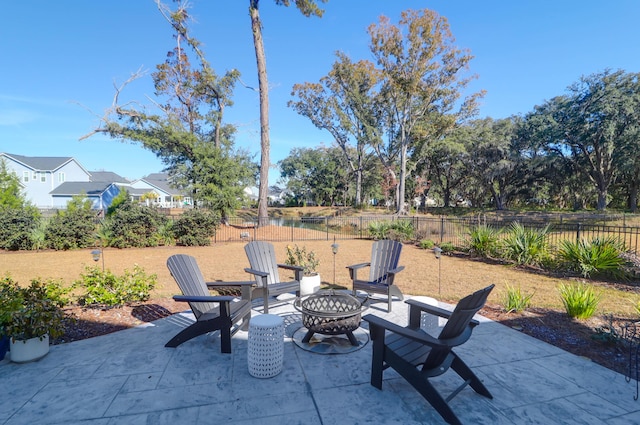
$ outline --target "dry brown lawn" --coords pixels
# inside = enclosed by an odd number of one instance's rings
[[[431,250],[423,250],[408,244],[403,249],[401,263],[406,269],[397,276],[397,284],[405,294],[431,296],[444,301],[455,302],[465,295],[494,282],[496,287],[489,299],[488,304],[500,305],[507,285],[521,288],[524,293],[535,293],[531,306],[562,310],[562,304],[556,288],[562,282],[567,280],[502,265],[475,261],[465,257],[444,256],[438,261]],[[206,280],[249,280],[250,276],[243,269],[249,266],[242,242],[218,243],[208,247],[162,247],[138,249],[121,249],[105,248],[104,253],[105,268],[120,276],[125,269],[132,270],[137,263],[148,274],[156,274],[159,282],[152,297],[163,298],[180,292],[164,264],[171,254],[183,253],[195,256]],[[21,284],[27,284],[35,277],[61,279],[68,284],[78,279],[86,267],[102,266],[102,262],[94,263],[89,249],[83,250],[61,251],[0,252],[0,273],[9,275]],[[338,240],[339,251],[335,258],[335,284],[350,287],[347,265],[369,261],[372,240]],[[619,290],[613,285],[595,282],[603,292],[599,313],[613,313],[617,316],[634,317],[634,305],[640,298],[637,285],[627,290]],[[284,261],[287,244],[298,244],[316,252],[320,260],[319,272],[324,283],[334,283],[334,257],[331,250],[332,240],[297,242],[274,242],[279,261]]]

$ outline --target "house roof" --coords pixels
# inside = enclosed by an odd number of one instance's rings
[[[71,157],[31,157],[6,153],[2,154],[34,170],[41,171],[52,171],[57,169],[69,162],[75,160]]]
[[[152,173],[139,180],[141,180],[165,193],[172,195],[183,195],[183,192],[171,186],[168,174],[164,173]]]
[[[90,180],[94,182],[105,182],[120,183],[129,184],[130,182],[129,180],[113,172],[107,171],[90,171],[91,177],[90,175]]]
[[[113,183],[111,182],[64,182],[50,192],[51,195],[66,196],[72,196],[81,194],[85,194],[88,196],[97,196],[105,192]]]

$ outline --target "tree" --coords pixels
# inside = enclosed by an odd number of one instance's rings
[[[362,186],[367,147],[375,139],[380,137],[376,114],[376,89],[379,79],[379,74],[372,62],[366,61],[352,62],[345,54],[337,52],[338,59],[327,76],[321,78],[319,83],[294,84],[292,95],[298,99],[287,104],[300,114],[309,118],[317,128],[328,130],[342,151],[355,178],[355,206],[362,204]],[[349,149],[353,140],[354,149]]]
[[[231,95],[239,74],[236,70],[229,71],[222,77],[217,76],[200,47],[199,41],[190,35],[188,24],[187,1],[179,1],[177,9],[173,11],[157,0],[158,8],[175,31],[176,47],[168,53],[164,63],[157,65],[156,70],[152,75],[156,98],[155,107],[160,110],[159,114],[150,113],[134,103],[119,105],[119,95],[126,85],[142,75],[136,73],[116,91],[112,107],[102,120],[102,125],[84,138],[96,133],[105,133],[116,139],[138,142],[161,158],[175,186],[188,191],[198,206],[207,205],[216,208],[225,216],[240,203],[243,188],[254,178],[247,153],[233,151],[233,136],[235,129],[231,126],[222,124],[225,107],[232,105]],[[190,61],[189,50],[197,57],[199,64],[194,67]]]
[[[264,45],[262,35],[262,25],[259,12],[259,0],[249,0],[249,7],[256,59],[259,85],[260,106],[261,150],[258,204],[258,225],[266,224],[268,221],[268,173],[270,165],[269,113],[268,80],[267,76],[266,57],[264,51]],[[308,17],[313,15],[321,18],[323,11],[318,6],[317,1],[324,2],[328,0],[294,0],[296,6],[304,16]],[[275,4],[287,7],[291,4],[291,0],[275,0]]]
[[[10,171],[4,159],[0,159],[0,208],[5,208],[18,209],[23,207],[27,201],[24,196],[19,178],[14,172]]]
[[[293,192],[299,204],[305,204],[311,202],[317,205],[336,205],[338,198],[346,198],[347,184],[347,168],[344,162],[344,156],[339,148],[297,148],[293,149],[289,156],[279,162],[282,177],[286,180],[287,189]]]
[[[568,88],[568,94],[552,99],[536,110],[538,114],[548,114],[547,122],[551,123],[554,138],[548,140],[547,149],[559,151],[570,152],[574,167],[588,177],[597,193],[597,208],[604,211],[608,202],[608,190],[621,170],[615,160],[619,152],[635,140],[640,110],[638,75],[625,73],[621,70],[613,72],[608,70],[582,78]]]
[[[397,209],[398,214],[406,213],[404,202],[408,155],[418,136],[416,131],[419,124],[421,129],[419,137],[424,140],[435,140],[452,126],[458,119],[468,116],[475,111],[477,99],[482,93],[471,95],[458,105],[460,94],[472,78],[461,78],[459,73],[467,68],[472,57],[467,51],[456,48],[447,20],[431,10],[425,9],[421,11],[406,10],[401,14],[400,27],[392,25],[387,17],[382,16],[378,25],[371,25],[368,29],[371,40],[370,47],[383,76],[383,94],[387,111],[388,134],[397,140],[400,162],[399,167]],[[458,106],[458,111],[452,112]]]

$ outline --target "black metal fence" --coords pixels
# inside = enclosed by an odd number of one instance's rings
[[[471,229],[481,224],[499,229],[504,228],[512,222],[496,220],[492,221],[477,217],[472,218],[426,217],[377,216],[276,218],[270,220],[269,225],[258,227],[256,222],[239,219],[231,219],[228,225],[224,225],[219,228],[215,237],[215,242],[226,242],[256,240],[275,241],[292,241],[347,239],[367,239],[371,237],[369,229],[376,224],[383,222],[408,221],[413,229],[415,240],[429,239],[439,243],[448,242],[457,247],[463,247]],[[627,250],[637,253],[640,240],[640,227],[635,227],[559,222],[516,220],[526,228],[542,229],[549,225],[549,240],[552,247],[557,247],[562,240],[592,240],[596,238],[613,237],[625,246]]]

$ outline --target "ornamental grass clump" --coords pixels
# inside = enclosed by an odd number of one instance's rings
[[[534,293],[526,294],[522,291],[520,287],[514,288],[513,286],[506,284],[506,291],[503,300],[505,309],[507,313],[514,312],[519,312],[524,310],[529,307]]]
[[[594,315],[601,298],[601,293],[597,293],[592,285],[587,285],[583,283],[563,284],[565,283],[559,285],[558,289],[567,313],[570,317],[580,319],[587,319]]]
[[[584,277],[587,278],[595,276],[606,276],[616,278],[624,278],[625,274],[623,268],[625,261],[621,255],[623,246],[614,238],[596,238],[589,242],[582,240],[576,242],[566,241],[562,241],[558,255],[565,262],[567,269],[578,272]]]
[[[549,255],[548,241],[547,237],[549,230],[548,226],[542,229],[525,228],[521,223],[513,222],[509,228],[507,235],[504,240],[504,256],[520,265],[525,265],[536,266],[540,265],[546,260]]]
[[[486,258],[496,256],[500,248],[500,238],[501,230],[485,225],[479,225],[470,229],[466,241],[470,252],[475,255]]]

